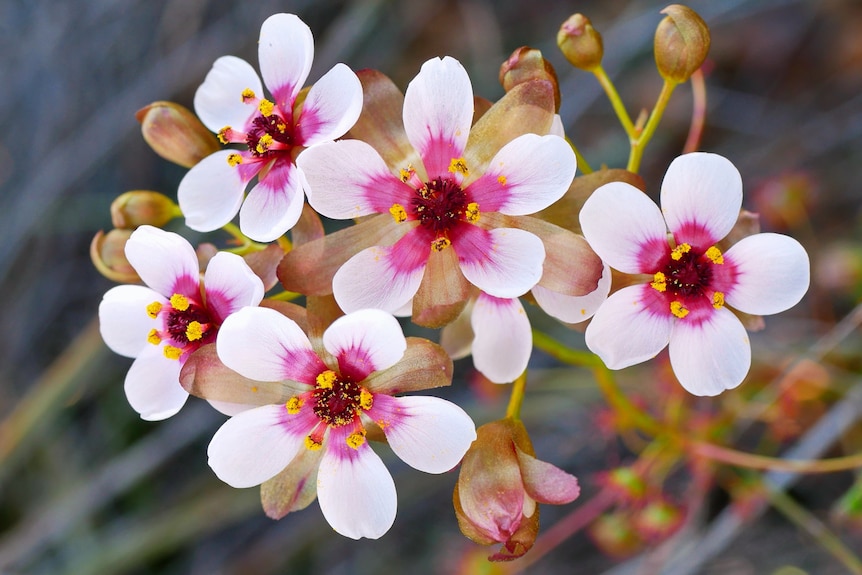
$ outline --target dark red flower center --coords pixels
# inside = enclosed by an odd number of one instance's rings
[[[356,383],[350,380],[342,378],[332,371],[328,370],[317,376],[317,387],[312,391],[315,401],[313,410],[320,419],[328,425],[337,427],[348,424],[354,420],[358,411],[361,407],[363,399],[362,388]]]
[[[269,115],[259,114],[252,122],[251,128],[247,131],[246,143],[250,151],[255,157],[264,158],[290,150],[292,143],[289,123],[279,115],[274,113]]]
[[[412,210],[421,224],[433,232],[435,236],[444,236],[454,223],[463,219],[468,207],[467,195],[458,183],[452,178],[437,178],[427,183],[416,191],[416,195],[411,201]]]

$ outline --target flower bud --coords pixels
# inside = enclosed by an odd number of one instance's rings
[[[90,245],[90,256],[95,267],[102,275],[111,280],[120,283],[137,283],[141,281],[137,273],[128,261],[125,255],[125,245],[133,230],[119,229],[113,229],[106,234],[102,231],[97,232]]]
[[[603,42],[600,33],[594,29],[589,19],[582,14],[578,13],[573,15],[563,23],[557,35],[557,43],[564,56],[573,66],[587,71],[591,71],[600,65],[603,57]]]
[[[540,50],[524,46],[515,50],[507,60],[501,65],[499,73],[499,80],[504,89],[508,92],[519,84],[533,80],[545,80],[551,82],[554,88],[555,110],[559,112],[560,102],[560,94],[557,76],[553,67],[548,61],[544,59]]]
[[[631,525],[631,519],[627,513],[618,510],[604,514],[596,519],[588,530],[588,534],[602,552],[615,557],[622,557],[630,555],[642,547],[643,543]]]
[[[655,60],[659,72],[665,80],[680,83],[687,81],[694,72],[701,67],[708,53],[710,45],[710,35],[708,26],[696,12],[685,6],[673,4],[660,12],[667,15],[659,24],[656,30],[654,44]]]
[[[132,230],[141,225],[151,225],[157,227],[161,227],[180,214],[178,206],[168,197],[158,192],[145,190],[134,190],[123,193],[113,201],[110,208],[113,225],[117,228]]]
[[[205,157],[219,149],[220,145],[214,134],[209,131],[193,113],[181,105],[166,101],[157,101],[139,110],[135,115],[141,125],[142,134],[145,140],[159,156],[189,169]]]
[[[634,526],[641,538],[649,542],[659,542],[670,536],[682,523],[684,515],[679,507],[662,498],[658,498],[651,501],[637,511],[633,519]]]

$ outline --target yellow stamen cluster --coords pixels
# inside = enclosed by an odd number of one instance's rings
[[[286,402],[285,407],[289,414],[297,414],[300,410],[304,403],[302,399],[296,396],[292,397]]]
[[[149,317],[154,319],[157,317],[163,306],[161,302],[155,301],[146,306],[146,311]]]
[[[166,345],[163,350],[164,356],[168,359],[174,360],[178,360],[182,354],[182,349],[170,345]]]
[[[507,181],[507,179],[505,175],[499,175],[497,179],[498,183],[499,183],[502,185],[506,185]]]
[[[691,246],[687,243],[683,243],[678,245],[671,251],[671,255],[672,259],[677,261],[681,259],[683,254],[687,253],[691,250]]]
[[[267,116],[271,115],[274,109],[274,104],[270,101],[266,99],[262,99],[258,105],[258,109],[262,115]]]
[[[716,291],[713,295],[713,306],[715,309],[719,309],[725,305],[725,296],[723,292]]]
[[[304,439],[304,444],[306,448],[312,451],[319,450],[322,446],[322,442],[318,441],[309,435]]]
[[[684,307],[680,301],[674,301],[670,303],[670,310],[672,314],[676,317],[681,319],[685,317],[689,314],[689,310]]]
[[[192,321],[187,325],[186,332],[186,336],[189,341],[195,341],[201,339],[203,336],[203,328],[199,321]]]
[[[402,182],[406,183],[413,175],[415,171],[412,165],[408,165],[406,169],[402,168],[399,172],[400,178]]]
[[[327,370],[317,375],[316,380],[317,386],[322,389],[331,389],[337,380],[337,375],[331,370]]]
[[[185,311],[189,309],[190,303],[188,299],[184,296],[176,293],[171,296],[170,301],[171,306],[178,311]]]
[[[365,443],[365,434],[364,430],[360,430],[362,431],[352,433],[346,438],[346,442],[348,446],[354,449],[358,449],[361,445]]]
[[[654,274],[654,280],[650,284],[653,288],[660,292],[665,292],[667,288],[666,281],[666,275],[662,272],[658,272]]]
[[[404,207],[400,203],[395,203],[390,207],[389,212],[397,223],[402,223],[407,220],[407,213]]]
[[[441,253],[445,249],[451,245],[451,241],[445,237],[440,237],[431,242],[431,248]]]
[[[157,345],[161,342],[161,337],[157,329],[151,329],[147,336],[147,340],[150,344]]]
[[[263,134],[260,138],[256,147],[256,151],[260,154],[264,154],[274,142],[273,136],[269,134]]]
[[[452,158],[449,165],[448,170],[451,173],[460,173],[467,177],[468,173],[468,169],[464,158]]]
[[[722,252],[715,246],[711,246],[704,254],[715,264],[719,265],[724,263]]]
[[[241,155],[237,153],[232,153],[227,156],[227,162],[231,167],[235,167],[243,163],[243,159]]]
[[[222,144],[228,144],[230,140],[229,135],[232,131],[232,129],[230,126],[226,126],[218,131],[217,137]]]
[[[247,102],[256,98],[255,92],[251,89],[247,88],[243,90],[241,94],[241,98],[243,102]]]
[[[364,410],[368,410],[372,408],[373,402],[373,395],[363,388],[360,393],[360,407]]]
[[[474,222],[478,221],[480,216],[480,212],[478,203],[474,202],[470,202],[467,206],[465,210],[465,218],[470,222]]]

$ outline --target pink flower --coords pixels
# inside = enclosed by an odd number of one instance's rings
[[[202,122],[225,143],[241,144],[245,149],[219,151],[207,157],[189,171],[179,185],[179,203],[189,227],[199,231],[210,231],[224,226],[240,211],[240,229],[250,238],[262,242],[275,241],[299,220],[304,198],[300,177],[294,163],[296,154],[303,148],[342,136],[356,121],[362,108],[362,89],[356,76],[345,64],[337,64],[312,87],[300,107],[297,98],[311,68],[314,48],[311,30],[293,14],[274,14],[262,24],[259,43],[259,59],[263,80],[274,100],[264,98],[261,80],[250,64],[236,57],[225,56],[218,59],[195,95],[195,109]],[[246,186],[256,175],[257,182],[243,202]]]
[[[179,371],[190,355],[202,346],[213,341],[222,322],[232,313],[245,306],[257,306],[264,294],[262,281],[254,274],[242,258],[234,254],[220,252],[210,260],[201,286],[198,260],[192,246],[179,235],[149,226],[140,226],[130,237],[125,248],[126,257],[148,287],[131,285],[116,286],[106,293],[99,307],[100,329],[104,341],[116,353],[135,359],[125,379],[125,391],[130,405],[146,420],[166,419],[179,411],[189,395],[179,383]]]
[[[803,247],[793,238],[771,233],[754,234],[743,239],[724,251],[716,245],[728,234],[739,216],[742,199],[742,183],[738,170],[726,159],[715,154],[693,153],[676,158],[669,167],[661,187],[662,211],[638,189],[621,181],[600,186],[586,202],[579,216],[583,232],[591,246],[611,267],[628,274],[648,274],[648,283],[626,287],[611,295],[597,311],[586,331],[586,344],[612,369],[619,369],[650,359],[669,344],[671,366],[682,385],[694,395],[715,395],[740,384],[750,368],[751,354],[749,340],[743,325],[728,306],[745,313],[761,315],[774,314],[794,306],[806,292],[809,284],[809,259]]]
[[[219,429],[209,445],[209,463],[218,477],[234,487],[250,487],[287,473],[291,498],[287,511],[305,507],[313,498],[314,484],[324,517],[337,532],[352,538],[379,538],[392,526],[396,510],[396,490],[391,476],[366,440],[367,426],[380,427],[394,453],[415,469],[431,473],[445,473],[458,463],[476,436],[474,423],[460,407],[442,399],[428,396],[392,397],[392,393],[450,384],[452,362],[437,345],[415,338],[405,339],[396,318],[380,310],[361,310],[336,319],[322,335],[322,349],[316,349],[297,323],[272,309],[249,308],[231,316],[221,330],[216,346],[220,360],[229,368],[257,383],[244,400],[232,390],[230,400],[253,404],[255,395],[269,397],[281,393],[279,404],[259,406],[234,416]],[[208,384],[217,393],[225,393],[215,380]],[[189,386],[207,388],[207,382],[195,382]]]

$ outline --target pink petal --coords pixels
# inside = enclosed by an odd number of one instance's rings
[[[455,404],[439,398],[424,396],[394,397],[375,394],[373,407],[368,413],[382,428],[390,446],[397,456],[413,468],[429,473],[444,473],[456,467],[476,437],[476,428],[470,416]]]
[[[344,64],[338,63],[311,87],[303,104],[295,135],[299,144],[307,147],[343,136],[356,122],[362,109],[363,95],[361,83],[354,72]]]
[[[212,231],[223,226],[232,220],[239,210],[248,180],[244,178],[242,170],[229,164],[227,159],[236,150],[222,150],[209,155],[191,169],[182,179],[178,188],[178,197],[179,205],[185,217],[187,226],[196,231]]]
[[[503,213],[509,215],[525,215],[534,213],[547,207],[562,197],[568,189],[574,177],[576,168],[576,157],[570,145],[563,139],[557,136],[540,136],[533,134],[525,134],[506,144],[491,161],[483,175],[467,187],[471,199],[479,204],[480,210]]]
[[[473,93],[471,83],[466,71],[458,61],[448,56],[443,58],[432,58],[424,63],[418,75],[410,82],[405,93],[403,113],[405,131],[410,142],[420,155],[429,178],[434,178],[448,173],[451,160],[462,156],[468,138],[473,115]]]
[[[365,309],[350,313],[335,320],[323,334],[323,342],[325,349],[337,359],[342,376],[352,378],[353,381],[362,381],[372,372],[384,370],[394,365],[403,357],[407,344],[400,325],[392,315],[377,309]]]
[[[308,339],[296,323],[274,310],[260,307],[246,307],[230,315],[222,325],[216,341],[218,356],[225,365],[245,377],[260,381],[270,381],[291,380],[314,385],[316,376],[326,368],[314,352]]]
[[[311,430],[305,427],[303,418],[289,415],[283,405],[267,405],[248,410],[238,414],[224,423],[214,435],[208,447],[208,463],[219,478],[233,487],[242,488],[258,485],[273,477],[283,470],[304,446],[304,437]]]
[[[726,303],[746,313],[761,315],[768,315],[783,311],[797,304],[808,290],[810,279],[810,265],[808,256],[803,246],[794,239],[784,235],[769,233],[762,233],[746,237],[730,248],[725,254],[725,261],[732,262],[736,267],[738,283],[726,294]]]
[[[121,285],[113,288],[106,292],[99,306],[100,333],[104,341],[113,352],[128,357],[137,357],[148,345],[147,336],[150,330],[160,325],[146,313],[146,306],[155,301],[165,303],[168,299],[148,287],[129,285]]]
[[[611,287],[611,270],[607,264],[603,264],[603,271],[597,287],[593,292],[583,296],[570,296],[554,292],[539,285],[533,287],[532,293],[538,304],[546,313],[565,323],[579,323],[593,316],[607,298]]]
[[[125,254],[129,262],[141,278],[149,287],[166,297],[178,293],[199,301],[199,265],[194,248],[180,235],[147,225],[138,228],[132,233],[125,247]]]
[[[671,364],[675,374],[684,388],[691,393],[698,396],[714,396],[725,390],[734,388],[742,382],[750,368],[751,360],[751,350],[748,336],[742,324],[736,316],[726,308],[721,308],[710,314],[706,320],[698,323],[682,320],[675,322],[670,339],[669,351]]]
[[[204,279],[207,307],[215,316],[218,322],[222,322],[227,316],[243,307],[258,305],[264,296],[264,287],[261,279],[257,276],[240,256],[226,252],[219,252],[208,263]]]
[[[297,168],[291,163],[285,160],[276,162],[269,171],[251,190],[245,200],[240,211],[240,228],[245,235],[258,242],[272,242],[284,234],[297,223],[302,212],[304,197]]]
[[[671,334],[673,316],[669,312],[665,315],[651,313],[647,299],[651,294],[646,290],[655,291],[647,285],[637,285],[624,288],[613,294],[600,306],[586,330],[585,337],[587,347],[599,356],[609,369],[621,369],[647,360],[653,357],[667,345]]]
[[[632,185],[622,182],[612,182],[601,186],[588,198],[581,210],[579,218],[584,237],[599,257],[612,267],[625,273],[654,273],[660,260],[668,253],[667,234],[664,219],[657,205],[643,193]]]
[[[275,103],[283,110],[289,112],[293,106],[294,99],[308,77],[314,55],[314,45],[311,29],[294,14],[279,13],[271,16],[265,20],[261,27],[258,49],[259,63],[264,82],[275,99]]]
[[[163,354],[162,347],[150,345],[141,352],[130,368],[125,379],[124,388],[127,399],[132,408],[145,420],[153,421],[164,420],[179,412],[188,398],[188,394],[179,383],[180,361],[166,358]]]
[[[337,533],[353,539],[366,538],[377,539],[388,531],[394,522],[397,505],[397,497],[393,479],[378,455],[365,442],[355,450],[347,446],[343,441],[337,442],[330,438],[318,472],[318,500],[324,517]]]
[[[532,233],[514,228],[501,228],[485,230],[473,225],[464,225],[455,245],[463,274],[470,282],[489,294],[501,298],[514,298],[526,293],[538,282],[542,275],[542,265],[545,255],[544,247],[540,239]]]
[[[472,345],[473,362],[477,370],[495,383],[508,383],[514,381],[527,367],[532,350],[532,336],[530,322],[522,305],[518,299],[499,299],[481,292],[473,309],[471,324],[475,335]]]
[[[516,451],[525,489],[530,498],[541,503],[554,504],[558,505],[568,503],[576,499],[580,493],[580,489],[577,478],[549,463],[537,459],[527,454],[515,446]],[[524,513],[529,517],[533,514]]]
[[[726,236],[737,222],[742,202],[742,183],[740,173],[728,159],[716,154],[698,152],[678,156],[668,168],[661,187],[661,205],[668,227],[674,235],[677,243],[687,242],[693,246],[705,249]]]
[[[348,219],[376,213],[387,213],[395,202],[409,208],[410,197],[415,194],[413,190],[394,176],[376,150],[363,141],[349,139],[319,145],[304,151],[297,157],[297,163],[306,179],[309,204],[322,215],[336,219]]]
[[[197,89],[194,98],[195,111],[202,123],[214,133],[229,125],[235,129],[244,130],[247,122],[256,111],[255,104],[243,102],[242,92],[250,88],[258,98],[263,97],[261,81],[253,67],[242,59],[232,56],[223,56],[216,60],[201,86]]]

